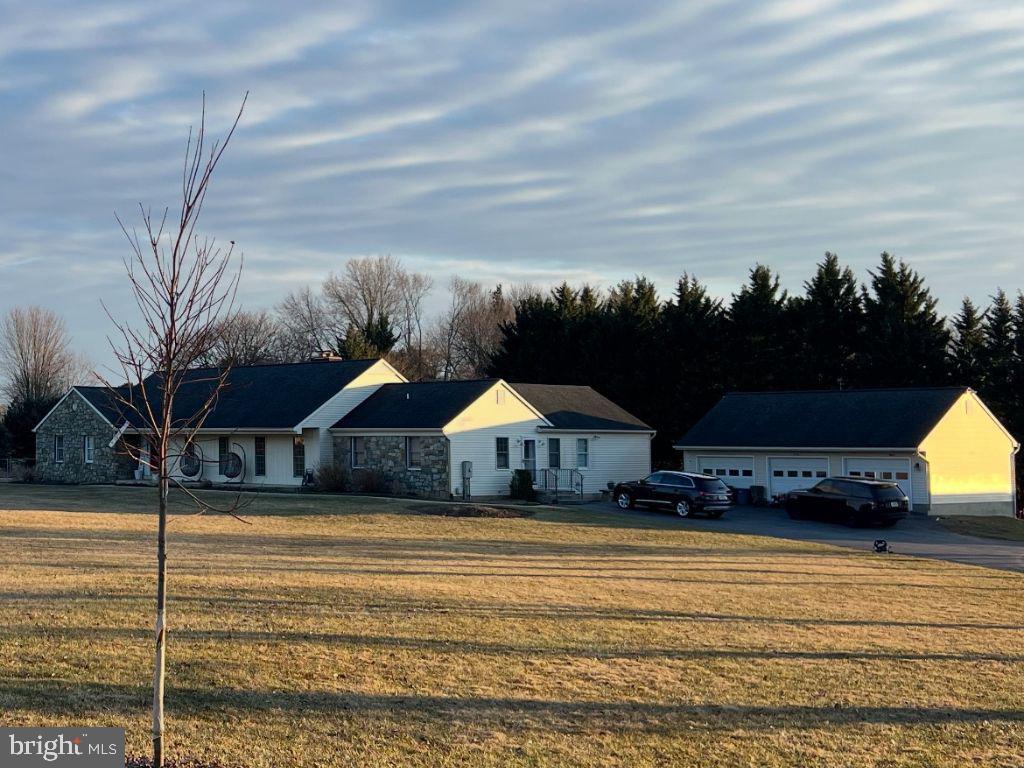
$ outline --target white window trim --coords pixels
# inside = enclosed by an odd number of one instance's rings
[[[55,464],[63,464],[65,460],[65,442],[63,434],[54,434],[53,451],[53,460]],[[60,442],[60,457],[58,460],[58,437]]]
[[[406,469],[410,471],[422,471],[422,463],[414,465],[411,463],[412,459],[412,453],[410,449],[411,441],[415,439],[420,439],[420,436],[405,436]],[[421,444],[420,455],[420,461],[422,462],[422,446]]]
[[[349,464],[351,469],[356,469],[365,468],[363,464],[357,463],[356,439],[363,439],[364,451],[365,454],[365,437],[361,436],[349,436],[349,449],[350,457]]]
[[[83,435],[83,464],[94,464],[94,456],[95,450],[94,437],[91,435]]]
[[[292,479],[301,478],[305,476],[307,467],[306,444],[303,436],[299,435],[294,435],[292,441],[292,453],[291,457],[292,469]],[[299,474],[295,472],[297,454],[296,447],[302,445],[302,470]]]
[[[511,442],[510,438],[502,436],[495,436],[495,469],[499,471],[508,471],[511,467]],[[499,457],[501,453],[498,449],[498,441],[505,440],[505,449],[504,453],[505,461],[505,466],[501,466],[499,462]]]
[[[576,469],[589,469],[590,447],[588,438],[577,438],[576,445]],[[581,443],[587,448],[583,453],[586,459],[585,463],[580,463],[580,458],[581,454],[580,447]]]
[[[560,469],[562,466],[562,454],[561,439],[557,437],[548,437],[547,456],[548,464],[548,468],[555,469]],[[554,468],[551,464],[552,448],[553,441],[558,444],[558,450],[557,454],[558,460],[558,466]]]

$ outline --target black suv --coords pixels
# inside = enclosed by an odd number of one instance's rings
[[[731,493],[728,487],[717,477],[693,473],[670,471],[658,471],[641,480],[617,484],[614,490],[614,498],[619,508],[628,509],[638,505],[670,509],[681,517],[688,517],[694,514],[705,514],[713,518],[720,518],[731,506]]]
[[[890,526],[908,515],[909,501],[901,488],[895,482],[845,477],[830,477],[822,480],[813,487],[789,492],[785,499],[785,508],[792,519],[816,518],[840,522],[853,526],[868,525]]]

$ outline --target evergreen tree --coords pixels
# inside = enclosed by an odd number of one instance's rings
[[[992,298],[992,302],[986,314],[984,326],[984,353],[983,358],[984,368],[980,384],[980,392],[996,413],[1002,417],[1009,415],[1009,411],[1016,402],[1016,392],[1013,382],[1014,366],[1014,313],[1012,305],[1004,292],[1000,288]]]
[[[800,371],[792,364],[796,346],[792,323],[793,310],[786,291],[781,289],[779,277],[766,266],[758,264],[750,272],[749,280],[733,298],[728,310],[727,353],[733,388],[743,391],[789,387]]]
[[[952,320],[953,332],[950,345],[951,374],[956,383],[980,389],[985,361],[985,317],[980,313],[970,299],[965,297],[958,315]]]
[[[863,290],[865,317],[865,350],[861,372],[861,383],[866,386],[914,386],[943,384],[948,378],[947,347],[950,338],[944,319],[937,312],[937,303],[925,286],[922,278],[903,261],[897,262],[889,253],[882,253],[880,268],[871,274],[871,291]]]
[[[671,455],[673,440],[685,433],[717,400],[724,391],[726,364],[722,354],[724,346],[725,313],[720,300],[712,298],[696,277],[685,274],[678,280],[674,297],[664,305],[655,337],[662,343],[662,351],[653,353],[658,368],[654,373],[660,385],[652,391],[657,413],[650,422],[664,425],[655,438],[654,451],[660,455]]]
[[[803,371],[800,386],[811,388],[849,387],[855,380],[862,348],[864,316],[860,293],[852,270],[840,266],[838,255],[826,251],[824,261],[818,264],[814,275],[805,285],[805,295],[794,303],[795,316],[798,323],[802,359],[813,360],[814,364]]]

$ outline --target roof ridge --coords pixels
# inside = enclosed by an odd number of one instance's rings
[[[937,385],[935,386],[896,387],[864,387],[844,389],[816,389],[794,390],[769,390],[729,391],[724,393],[722,397],[733,396],[758,395],[819,394],[836,394],[882,392],[940,391],[967,391],[973,389],[966,385]]]

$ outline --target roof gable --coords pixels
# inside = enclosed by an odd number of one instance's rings
[[[433,381],[385,384],[335,424],[334,429],[375,429],[389,430],[412,429],[441,429],[450,422],[496,383],[497,379],[456,381]]]
[[[787,392],[731,393],[725,395],[691,430],[676,443],[677,447],[766,448],[916,448],[967,388],[962,387],[878,389]]]
[[[651,427],[589,386],[515,383],[510,385],[521,397],[542,413],[555,429],[590,431],[653,431]]]

